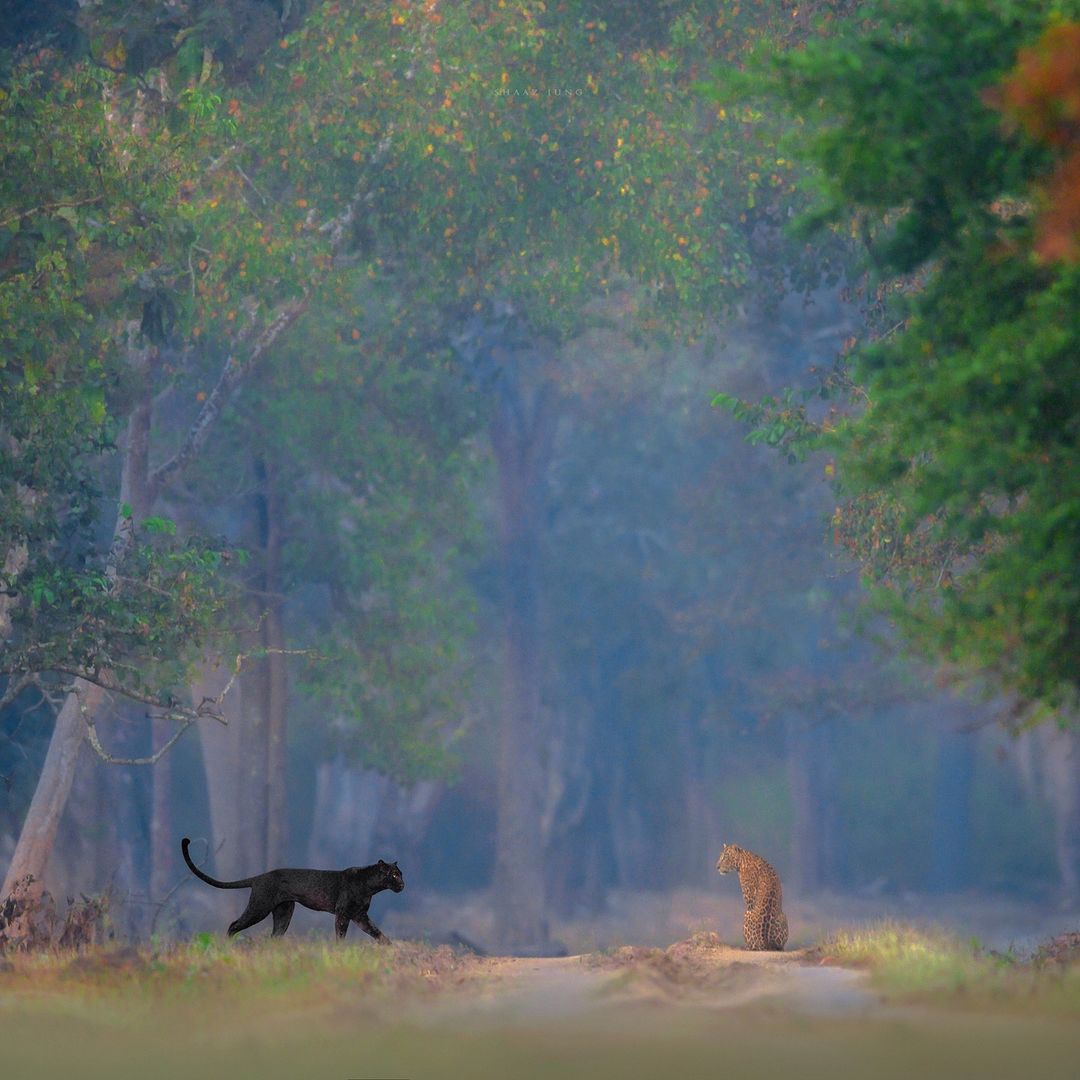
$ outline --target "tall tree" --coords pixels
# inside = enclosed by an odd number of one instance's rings
[[[20,602],[4,607],[20,646],[7,651],[10,696],[42,673],[75,675],[77,681],[55,723],[49,756],[6,879],[7,887],[29,875],[39,884],[75,767],[75,751],[93,725],[102,690],[117,691],[185,715],[174,692],[184,651],[208,625],[208,605],[200,600],[219,556],[194,544],[155,556],[156,547],[135,544],[136,526],[146,519],[166,536],[172,529],[149,514],[157,497],[197,459],[238,385],[263,363],[272,346],[306,309],[313,289],[330,276],[356,210],[349,200],[319,227],[301,228],[278,243],[249,229],[241,241],[217,208],[237,191],[218,175],[237,127],[215,88],[213,53],[202,47],[197,65],[183,48],[163,67],[149,71],[155,92],[115,71],[127,59],[122,39],[103,42],[104,67],[56,65],[40,54],[15,72],[2,99],[6,151],[13,159],[4,168],[9,243],[4,291],[5,335],[18,364],[9,364],[10,436],[5,511],[7,586]],[[73,520],[84,536],[93,516],[78,451],[106,446],[102,436],[86,438],[77,409],[91,417],[90,433],[100,432],[110,413],[100,387],[111,370],[130,369],[124,383],[165,380],[198,367],[200,361],[220,364],[185,430],[151,467],[149,388],[136,388],[133,405],[120,398],[117,412],[130,411],[113,543],[107,551],[93,552],[92,537],[83,542],[88,568],[72,574],[70,553],[57,560],[57,537]],[[211,260],[242,263],[232,291],[210,270]],[[248,292],[243,255],[259,252],[259,291]],[[173,666],[168,675],[141,681],[146,653]],[[177,335],[197,344],[209,330],[214,347],[176,352]],[[53,470],[50,505],[40,501],[44,463]],[[43,373],[60,393],[40,395]],[[123,316],[134,306],[142,317],[132,327]],[[169,362],[157,361],[168,344]]]
[[[878,339],[853,353],[847,389],[854,405],[824,421],[809,421],[804,401],[793,397],[751,411],[726,402],[759,424],[756,437],[784,444],[808,434],[814,445],[832,447],[843,501],[834,520],[838,540],[859,558],[880,602],[915,650],[957,673],[990,674],[1045,714],[1077,704],[1080,638],[1080,584],[1074,555],[1080,546],[1080,473],[1075,452],[1077,399],[1076,294],[1080,279],[1075,262],[1049,260],[1039,207],[1043,191],[1053,189],[1059,156],[1017,126],[1004,124],[995,104],[1025,110],[1024,65],[1003,93],[1002,84],[1022,49],[1035,50],[1048,19],[1077,18],[1076,4],[968,3],[909,0],[875,6],[851,32],[778,58],[767,81],[802,122],[801,153],[819,167],[819,207],[807,224],[830,224],[864,238],[889,320]],[[822,396],[844,393],[844,369],[827,379]],[[1062,72],[1076,61],[1065,51]]]
[[[199,17],[179,34],[157,6],[137,4],[129,27],[117,18],[92,47],[108,74],[90,109],[139,133],[129,151],[101,138],[91,154],[123,167],[148,150],[178,155],[157,195],[163,235],[144,267],[151,332],[175,333],[185,346],[160,374],[190,394],[186,430],[162,431],[164,461],[150,471],[152,494],[163,492],[198,461],[239,385],[260,369],[302,316],[325,315],[342,282],[376,281],[395,290],[398,337],[416,355],[443,355],[476,318],[497,330],[509,318],[529,344],[506,355],[503,370],[467,371],[463,390],[489,390],[483,410],[494,457],[504,456],[507,581],[530,581],[529,549],[513,533],[513,491],[541,471],[552,425],[550,403],[567,380],[567,345],[597,319],[596,299],[618,293],[629,301],[615,316],[620,322],[693,312],[698,325],[734,300],[752,277],[752,251],[775,240],[779,198],[791,189],[790,165],[745,137],[751,117],[703,106],[690,87],[711,56],[738,61],[748,40],[767,34],[805,36],[807,30],[780,5],[755,17],[719,4],[657,5],[637,32],[625,16],[608,25],[586,4],[550,9],[539,2],[409,4],[378,2],[359,7],[328,3],[314,7],[302,25],[248,65],[251,84],[222,82],[215,5],[193,5]],[[536,763],[535,694],[534,605],[520,605],[516,648],[507,651],[508,729],[531,741],[512,767],[526,774]],[[500,937],[541,936],[543,893],[529,889],[527,929],[514,928],[506,905]],[[529,819],[529,788],[507,773],[504,820]],[[528,412],[543,401],[544,423],[510,426],[499,412],[516,398]],[[537,372],[519,368],[518,359],[541,352],[547,360]],[[511,863],[510,828],[501,830],[504,866]],[[109,280],[126,284],[132,267],[122,263]],[[364,341],[371,320],[365,317],[351,331]],[[76,738],[74,721],[57,729]]]
[[[306,205],[328,205],[376,146],[384,175],[366,189],[362,223],[381,271],[394,274],[414,300],[441,312],[469,380],[486,391],[490,443],[501,481],[507,638],[500,816],[496,853],[501,902],[497,935],[503,942],[532,948],[542,941],[545,909],[534,781],[542,770],[537,713],[541,660],[536,651],[535,542],[522,538],[522,524],[535,516],[514,492],[540,478],[563,384],[569,381],[566,346],[596,320],[595,300],[618,291],[631,301],[615,316],[625,323],[661,314],[698,323],[733,300],[750,278],[750,245],[771,238],[775,198],[791,185],[786,161],[767,160],[721,110],[702,110],[689,89],[705,58],[719,53],[736,57],[749,38],[767,29],[788,34],[793,22],[772,11],[757,24],[710,5],[659,6],[637,33],[623,21],[611,27],[584,7],[518,2],[366,6],[361,12],[321,7],[286,45],[291,123],[298,147],[282,157]],[[469,342],[499,336],[510,324],[519,346],[472,350]],[[546,361],[530,369],[520,361],[539,352]],[[724,161],[701,151],[703,145],[723,148]],[[336,169],[324,167],[328,150]]]

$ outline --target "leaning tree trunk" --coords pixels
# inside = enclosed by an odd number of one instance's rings
[[[71,788],[86,727],[86,717],[93,718],[104,696],[102,688],[78,677],[56,718],[53,734],[40,777],[0,893],[0,897],[8,897],[17,882],[29,877],[34,879],[25,895],[32,900],[40,896],[46,867]],[[152,406],[150,375],[156,348],[139,349],[134,344],[135,326],[129,328],[129,363],[139,385],[137,402],[129,418],[123,452],[119,503],[131,506],[131,516],[118,515],[108,562],[110,578],[132,542],[133,521],[146,517],[150,510],[149,443]]]
[[[495,935],[499,948],[511,950],[540,950],[549,939],[546,911],[544,843],[541,821],[543,805],[543,743],[540,720],[539,534],[543,501],[542,481],[550,458],[557,413],[554,391],[546,382],[528,398],[511,372],[505,371],[490,436],[497,468],[504,624],[503,703],[498,735],[496,844],[494,878]]]
[[[133,539],[134,519],[147,516],[157,496],[197,458],[238,385],[257,367],[279,337],[294,324],[307,309],[311,293],[308,287],[300,296],[284,304],[260,330],[254,327],[243,343],[247,353],[242,359],[229,354],[215,385],[175,453],[147,475],[150,405],[137,407],[129,420],[127,447],[123,459],[119,505],[129,504],[134,512],[130,518],[118,515],[106,568],[111,578]],[[77,678],[58,715],[43,770],[0,894],[0,898],[9,895],[15,883],[31,875],[35,889],[39,889],[74,775],[78,748],[103,696],[93,684]],[[134,370],[148,380],[150,363],[157,350],[153,348],[139,350],[135,346],[138,324],[128,326],[128,353]],[[351,203],[338,221],[341,227],[331,235],[333,249],[339,247],[355,208]]]

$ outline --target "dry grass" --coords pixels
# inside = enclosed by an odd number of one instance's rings
[[[1013,1076],[1072,1077],[1080,1045],[1075,1024],[1054,1016],[957,1014],[954,1010],[921,1010],[904,1020],[888,1014],[827,1017],[792,1016],[778,1007],[715,1008],[697,994],[682,991],[702,984],[702,964],[735,952],[708,933],[670,948],[602,958],[593,972],[600,983],[620,978],[620,961],[645,962],[645,977],[663,981],[663,995],[575,997],[573,1005],[550,1015],[511,1008],[494,1020],[478,1008],[484,978],[502,962],[456,955],[449,949],[402,943],[389,947],[321,941],[227,941],[206,935],[180,946],[159,950],[89,949],[81,953],[10,954],[0,962],[0,1071],[5,1077],[185,1080],[379,1077],[483,1078],[530,1077],[545,1080],[728,1075],[742,1078],[868,1076],[906,1080],[913,1076],[979,1077]],[[898,931],[896,942],[861,940],[862,960],[893,948],[902,958],[914,951]],[[508,1002],[511,984],[496,979],[488,983],[486,997]],[[708,976],[703,990],[723,992]]]
[[[864,928],[835,932],[813,951],[819,962],[870,968],[876,985],[890,995],[943,1002],[947,1000],[981,1007],[1003,1005],[1050,1013],[1080,1014],[1080,961],[1059,949],[1035,954],[1032,959],[1022,959],[1011,953],[984,949],[976,938],[965,942],[942,931],[925,930],[890,921]]]

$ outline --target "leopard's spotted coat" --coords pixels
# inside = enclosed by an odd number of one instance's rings
[[[725,844],[715,868],[721,873],[737,872],[745,903],[744,936],[748,950],[783,950],[788,938],[788,926],[786,917],[782,910],[782,890],[779,877],[773,867],[761,857],[734,844]]]

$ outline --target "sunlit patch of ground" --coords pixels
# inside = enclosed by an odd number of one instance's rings
[[[532,959],[472,956],[408,943],[393,946],[257,940],[247,944],[206,937],[170,950],[96,950],[83,954],[11,955],[0,966],[0,1074],[5,1078],[261,1078],[457,1078],[756,1077],[1055,1078],[1075,1077],[1080,1045],[1080,1015],[1030,1006],[984,1008],[931,996],[925,1003],[895,1005],[875,987],[874,974],[821,962],[834,952],[748,953],[706,931],[666,948],[619,947],[592,956]],[[882,963],[864,954],[863,964]]]

